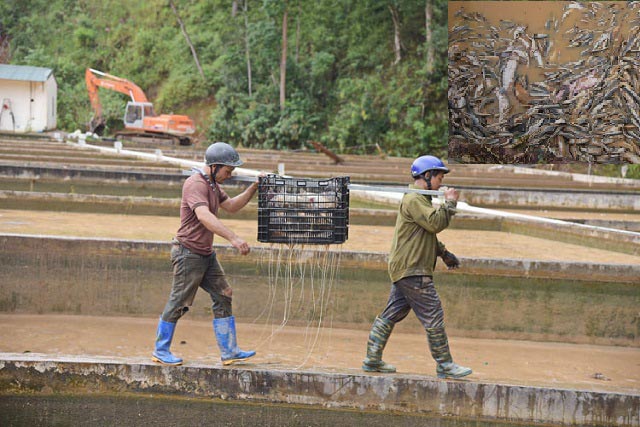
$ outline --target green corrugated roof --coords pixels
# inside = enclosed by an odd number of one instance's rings
[[[43,82],[47,80],[52,73],[52,70],[48,68],[29,66],[10,65],[6,64],[0,64],[0,79],[10,80],[31,81]]]

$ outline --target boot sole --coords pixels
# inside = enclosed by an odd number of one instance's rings
[[[172,363],[165,362],[158,358],[154,356],[152,356],[152,361],[156,362],[163,365],[170,366],[178,366],[183,364],[183,361]]]
[[[255,353],[254,355],[243,358],[236,358],[224,360],[222,360],[222,364],[225,366],[233,364],[236,362],[243,361],[255,356]]]
[[[458,375],[451,375],[443,373],[439,373],[437,374],[437,378],[442,379],[459,379],[467,376],[473,373],[471,370],[470,372]]]
[[[396,372],[395,368],[394,370],[382,370],[378,368],[368,367],[370,366],[364,365],[362,366],[362,370],[366,372],[383,373],[394,373]]]

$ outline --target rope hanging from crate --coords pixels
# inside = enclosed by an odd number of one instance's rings
[[[267,324],[280,315],[279,325],[272,327],[271,333],[264,342],[268,341],[292,320],[297,324],[303,323],[307,353],[297,368],[306,364],[320,343],[323,329],[328,326],[330,331],[335,296],[333,290],[337,283],[340,259],[340,251],[329,251],[325,248],[305,248],[305,245],[343,244],[348,238],[349,212],[349,176],[326,179],[316,179],[285,177],[274,174],[259,178],[258,197],[258,242],[281,244],[277,252],[270,251],[271,257],[267,261],[269,272],[269,298],[262,313],[258,317],[264,317]]]

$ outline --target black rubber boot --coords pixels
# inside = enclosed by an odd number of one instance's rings
[[[362,368],[364,371],[371,372],[392,373],[396,372],[396,368],[382,361],[382,354],[394,326],[394,322],[377,316],[371,329],[367,345],[367,352],[366,357],[363,362]]]
[[[459,378],[472,374],[472,369],[458,365],[453,362],[450,352],[447,337],[444,326],[435,328],[427,328],[426,330],[430,349],[432,356],[437,363],[436,373],[438,378]]]

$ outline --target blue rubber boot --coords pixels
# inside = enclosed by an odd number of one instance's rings
[[[255,355],[256,351],[243,351],[239,349],[237,344],[235,318],[233,315],[225,318],[217,318],[213,320],[213,326],[218,345],[220,349],[222,361],[223,365],[229,365],[235,362],[249,358]]]
[[[153,354],[152,360],[159,363],[167,365],[182,365],[183,359],[174,356],[169,350],[171,345],[176,325],[176,323],[165,322],[160,318],[158,326],[155,347]]]

